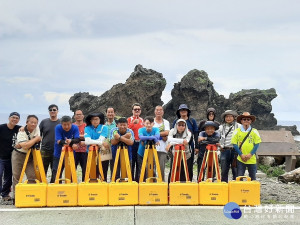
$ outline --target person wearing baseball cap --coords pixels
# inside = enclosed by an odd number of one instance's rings
[[[238,176],[243,176],[247,167],[249,174],[252,180],[256,180],[256,155],[255,155],[260,143],[261,143],[261,139],[258,131],[250,125],[256,120],[256,117],[248,112],[245,112],[237,117],[237,122],[242,124],[242,126],[234,131],[231,141],[235,150],[238,154],[237,161],[237,170]]]
[[[21,126],[17,125],[19,122],[20,118],[20,114],[16,112],[13,112],[9,114],[8,123],[2,124],[0,126],[0,193],[3,201],[11,201],[10,192],[12,184],[12,172],[11,155],[15,145],[16,141],[17,134]]]

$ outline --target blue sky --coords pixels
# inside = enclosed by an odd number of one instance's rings
[[[47,114],[47,106],[52,103],[59,104],[60,115],[70,114],[68,100],[74,93],[83,92],[99,95],[112,87],[116,83],[125,82],[137,64],[141,64],[146,68],[150,68],[162,73],[168,83],[161,99],[166,103],[171,97],[170,93],[174,83],[179,81],[189,71],[193,69],[206,70],[217,92],[226,96],[242,89],[264,89],[275,88],[279,96],[272,101],[274,116],[280,120],[300,120],[300,87],[300,1],[281,0],[225,1],[168,1],[89,1],[56,1],[33,0],[23,1],[8,1],[0,0],[0,113],[15,111],[23,113]]]

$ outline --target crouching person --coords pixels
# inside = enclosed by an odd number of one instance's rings
[[[16,185],[19,181],[21,173],[24,163],[26,155],[28,150],[41,141],[40,132],[38,125],[38,117],[34,115],[29,115],[26,121],[26,125],[23,131],[19,131],[17,135],[17,143],[16,147],[12,153],[12,161],[13,183],[13,199],[15,195],[15,187]],[[36,179],[34,168],[33,157],[31,153],[30,155],[25,172],[28,180],[32,180]]]

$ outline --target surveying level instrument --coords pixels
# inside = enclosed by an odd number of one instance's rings
[[[132,181],[132,177],[130,164],[128,152],[128,147],[122,142],[120,142],[117,151],[115,159],[111,183],[109,183],[109,205],[138,205],[138,182]],[[119,161],[120,161],[120,168],[121,178],[116,180],[116,174]]]
[[[162,181],[162,176],[158,156],[154,141],[147,141],[145,149],[139,182],[139,205],[164,205],[168,204],[168,184]],[[143,182],[146,169],[147,165],[147,177],[146,182]],[[154,159],[155,161],[156,173],[158,177],[154,177]]]
[[[19,181],[15,188],[15,207],[39,207],[46,206],[47,181],[40,151],[38,148],[32,148],[27,151]],[[32,180],[27,180],[23,183],[23,179],[31,153],[33,158],[34,170],[36,179]]]
[[[48,185],[47,196],[47,206],[77,206],[77,176],[75,166],[73,150],[69,145],[64,145],[62,149],[55,180],[55,183]],[[65,179],[60,179],[60,176],[63,165],[64,162]],[[64,183],[60,182],[64,181]]]

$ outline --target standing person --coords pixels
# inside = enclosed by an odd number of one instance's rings
[[[12,155],[11,162],[12,160],[13,181],[13,195],[15,198],[15,187],[16,185],[19,181],[21,173],[26,156],[28,149],[32,148],[33,146],[41,141],[40,132],[38,125],[38,117],[34,115],[28,115],[26,122],[26,126],[24,127],[24,131],[19,131],[17,135],[17,140],[18,148],[15,148],[13,152],[12,151]],[[25,172],[28,180],[32,180],[36,178],[34,168],[33,157],[31,153],[30,155]]]
[[[0,127],[0,190],[1,196],[4,201],[9,201],[12,199],[9,195],[12,184],[12,165],[11,158],[12,152],[15,146],[18,131],[20,127],[21,126],[17,125],[20,119],[20,114],[16,112],[12,112],[9,116],[7,124],[1,124]]]
[[[111,149],[111,141],[112,137],[111,134],[111,130],[117,126],[117,125],[114,118],[115,118],[115,110],[112,106],[108,107],[106,111],[106,115],[107,119],[105,125],[107,126],[108,130],[108,138],[107,138],[109,145],[110,154],[112,154]],[[113,165],[114,163],[112,159],[109,162],[109,166],[112,176],[113,169]]]
[[[191,147],[189,143],[192,136],[192,135],[188,128],[186,120],[182,119],[178,119],[176,122],[175,126],[171,130],[169,133],[168,139],[167,144],[168,142],[167,149],[168,151],[172,151],[173,158],[172,156],[171,160],[170,169],[168,180],[169,183],[170,181],[172,170],[173,161],[174,153],[174,145],[179,144],[183,144],[185,147],[185,152],[187,161],[190,159],[191,155]],[[181,166],[180,177],[180,181],[186,181],[185,176],[184,167],[182,161]],[[190,181],[193,178],[189,175]]]
[[[159,129],[157,127],[153,127],[154,125],[154,118],[149,116],[146,116],[144,120],[144,127],[140,128],[138,132],[138,133],[140,140],[138,151],[138,169],[137,180],[139,181],[143,159],[144,154],[146,145],[147,145],[147,142],[152,140],[157,145],[159,145],[159,141],[160,135]],[[146,179],[146,176],[143,178]]]
[[[77,109],[74,114],[75,122],[74,124],[78,127],[80,136],[80,144],[76,150],[75,151],[74,157],[75,159],[75,169],[76,167],[76,170],[79,163],[82,170],[82,181],[84,181],[86,168],[87,160],[87,158],[86,145],[82,143],[84,143],[84,130],[86,126],[86,122],[85,124],[83,120],[84,119],[84,115],[82,111],[82,110]]]
[[[41,150],[42,159],[45,172],[46,176],[47,175],[48,168],[50,164],[50,168],[52,171],[53,165],[53,155],[54,151],[55,135],[55,127],[61,122],[58,118],[58,106],[54,104],[52,104],[48,107],[49,115],[50,117],[43,120],[41,122],[39,126],[42,139]]]
[[[108,129],[106,125],[104,125],[104,114],[102,113],[94,113],[89,115],[86,118],[86,124],[84,138],[85,136],[85,143],[86,145],[90,145],[95,144],[99,146],[99,154],[101,155],[102,165],[104,176],[104,180],[107,181],[107,174],[109,162],[110,161],[105,158],[108,153],[109,144],[105,141],[108,136]],[[87,146],[87,151],[89,151],[89,146]],[[97,175],[99,171],[97,169]]]
[[[127,118],[128,124],[128,128],[132,130],[134,133],[134,139],[135,139],[134,143],[132,147],[132,166],[131,164],[132,177],[134,181],[138,182],[138,175],[137,177],[138,171],[138,151],[140,140],[138,132],[138,130],[144,126],[144,122],[143,118],[140,117],[141,111],[141,105],[138,103],[134,103],[132,106],[132,113],[133,115],[131,117]]]
[[[215,109],[211,107],[212,108],[208,108],[207,111],[207,118],[201,121],[200,122],[198,126],[198,130],[199,132],[204,131],[204,125],[206,121],[212,121],[219,125],[221,124],[217,121],[215,121],[216,114],[216,110]]]
[[[232,135],[234,131],[235,130],[240,127],[240,124],[236,122],[237,112],[232,110],[226,110],[221,116],[222,120],[222,124],[220,125],[219,130],[221,138],[220,143],[220,149],[221,153],[220,157],[221,171],[221,181],[228,182],[228,173],[231,166],[233,180],[235,180],[237,175],[237,169],[235,165],[233,165],[233,161],[235,156],[235,151],[231,142]]]
[[[238,154],[237,161],[237,170],[238,176],[244,176],[245,171],[247,166],[250,178],[253,180],[256,180],[256,155],[255,155],[260,143],[261,143],[261,139],[257,129],[251,127],[251,123],[255,121],[256,117],[248,112],[245,112],[237,117],[237,122],[242,124],[242,126],[234,131],[231,142],[234,148]]]
[[[123,144],[127,145],[128,152],[130,163],[131,165],[132,159],[132,146],[134,143],[134,134],[132,130],[128,128],[128,122],[126,118],[122,117],[117,122],[117,127],[112,129],[110,135],[111,139],[112,159],[112,168],[114,167],[115,157],[116,159],[116,154],[118,146],[121,143],[125,143]],[[117,167],[116,175],[116,179],[120,178],[120,160]]]
[[[174,127],[177,120],[179,119],[181,119],[185,120],[189,130],[191,132],[192,136],[189,142],[189,144],[191,147],[191,156],[187,161],[188,166],[189,174],[191,181],[193,180],[193,170],[194,154],[198,152],[199,147],[198,146],[198,131],[197,124],[195,119],[190,117],[191,112],[187,105],[185,104],[181,104],[178,109],[176,113],[178,119],[177,118],[173,123],[173,127]]]
[[[80,136],[78,127],[76,125],[72,124],[72,120],[70,116],[63,116],[60,121],[62,122],[55,127],[55,139],[54,152],[53,165],[52,172],[51,183],[55,182],[56,175],[61,154],[62,149],[64,145],[68,145],[74,149],[72,150],[76,150],[78,148],[80,140]],[[63,169],[62,167],[61,174],[62,174]]]
[[[159,128],[160,134],[159,145],[157,146],[156,147],[158,155],[160,167],[162,175],[162,180],[165,181],[165,165],[167,161],[167,158],[166,143],[170,129],[170,125],[168,120],[163,119],[164,111],[162,106],[159,105],[155,107],[155,112],[154,110],[155,115],[154,122],[154,127],[155,127]]]

